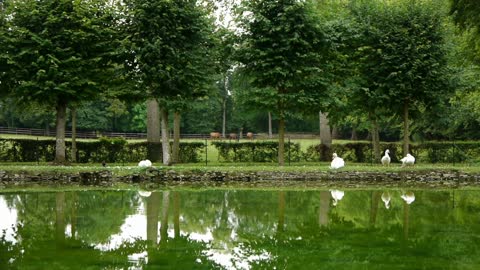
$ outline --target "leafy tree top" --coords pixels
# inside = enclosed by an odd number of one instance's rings
[[[239,24],[243,29],[241,36],[241,43],[239,51],[239,58],[244,66],[244,70],[252,76],[254,86],[261,88],[274,88],[284,94],[293,94],[309,88],[313,88],[320,72],[320,66],[323,36],[312,8],[307,1],[285,0],[278,1],[274,0],[243,1],[242,15]]]
[[[129,64],[134,78],[139,82],[139,86],[147,88],[151,97],[174,97],[178,98],[204,95],[205,85],[211,84],[211,74],[214,66],[212,62],[212,48],[214,44],[211,34],[214,30],[213,23],[208,17],[205,11],[192,0],[180,0],[176,1],[164,0],[127,0],[127,6],[131,15],[127,23],[130,45],[129,51],[133,54]]]
[[[6,21],[8,41],[2,44],[1,58],[8,59],[8,66],[9,72],[2,73],[1,81],[10,82],[10,87],[2,87],[1,92],[11,92],[22,101],[38,101],[51,104],[73,102],[94,98],[104,87],[103,82],[107,81],[112,75],[112,58],[115,45],[112,39],[115,35],[111,27],[114,22],[112,10],[102,1],[96,0],[46,0],[42,1],[28,0],[7,0]]]
[[[357,15],[363,30],[364,42],[357,51],[360,58],[360,68],[364,83],[365,95],[374,102],[369,105],[376,106],[384,105],[392,107],[403,106],[403,101],[407,100],[427,104],[434,101],[435,97],[449,90],[448,81],[447,57],[445,49],[444,34],[442,23],[443,17],[434,10],[432,5],[422,2],[403,1],[364,6],[363,10],[357,10]]]

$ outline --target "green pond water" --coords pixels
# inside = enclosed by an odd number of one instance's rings
[[[310,190],[306,191],[238,190],[225,190],[176,190],[154,192],[120,191],[17,192],[0,193],[0,269],[480,269],[480,190],[443,190],[342,190]]]

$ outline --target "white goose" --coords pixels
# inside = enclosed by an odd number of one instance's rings
[[[338,190],[330,190],[331,195],[333,199],[333,206],[336,206],[341,199],[342,199],[344,195],[344,191]]]
[[[333,155],[333,159],[331,163],[330,169],[336,169],[334,170],[341,168],[345,166],[345,163],[343,159],[339,157],[338,156],[334,151]]]
[[[389,155],[389,149],[387,149],[385,150],[385,154],[381,159],[382,166],[383,165],[387,165],[388,167],[391,161],[391,159]]]
[[[400,160],[402,163],[402,167],[409,165],[413,165],[415,162],[415,157],[408,153],[407,154],[407,155]]]
[[[150,191],[138,191],[139,195],[142,197],[150,197],[151,193]]]
[[[381,196],[381,198],[385,205],[386,209],[389,209],[390,207],[390,203],[389,205],[391,198],[391,196],[389,192],[383,192]]]
[[[150,167],[152,166],[152,162],[150,160],[146,159],[147,160],[143,160],[138,163],[138,166],[141,167]]]
[[[408,204],[411,204],[414,200],[415,202],[415,196],[413,192],[410,191],[405,193],[400,197]]]

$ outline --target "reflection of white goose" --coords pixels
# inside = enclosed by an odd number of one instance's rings
[[[339,201],[343,198],[344,194],[344,192],[340,190],[330,190],[331,195],[333,199],[333,206],[335,206],[338,204],[338,200]]]
[[[389,205],[391,198],[391,196],[389,192],[383,192],[381,196],[381,198],[385,205],[386,209],[389,209],[390,207],[390,203]]]
[[[407,155],[400,160],[402,163],[402,167],[403,167],[407,165],[413,165],[415,162],[415,157],[408,153],[407,154]]]
[[[151,192],[147,191],[138,191],[139,195],[143,197],[149,197],[151,194]]]
[[[152,166],[152,162],[150,160],[146,159],[147,160],[143,160],[138,163],[138,166],[141,167],[150,167]]]
[[[337,169],[341,168],[345,166],[345,163],[343,159],[339,157],[338,156],[336,153],[333,153],[333,160],[332,160],[330,168],[333,169]]]
[[[400,197],[408,204],[411,204],[414,200],[415,202],[415,196],[413,192],[410,191],[405,193]]]
[[[391,158],[389,156],[389,149],[387,149],[385,150],[385,154],[381,159],[382,166],[383,165],[387,165],[388,167],[391,161]]]

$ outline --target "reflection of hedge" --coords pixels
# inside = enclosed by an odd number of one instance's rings
[[[410,144],[411,154],[415,156],[417,162],[429,163],[480,162],[480,142],[429,142],[420,144]],[[331,154],[335,152],[347,161],[356,162],[379,162],[374,160],[373,147],[371,143],[363,142],[339,144],[333,144],[328,152],[319,145],[314,145],[309,147],[304,154],[305,161],[318,161],[322,158],[326,160],[331,160]],[[398,162],[402,157],[402,143],[381,143],[380,146],[383,156],[385,149],[389,149],[392,162]],[[320,153],[325,153],[326,157],[322,157]]]
[[[115,162],[137,162],[147,157],[147,142],[135,143],[127,143],[127,141],[121,138],[103,138],[93,141],[77,141],[77,162],[82,163],[92,162],[93,163],[105,161],[110,163]],[[53,161],[55,156],[55,140],[40,140],[18,139],[0,139],[0,161],[26,162],[43,161]],[[180,143],[180,162],[200,162],[205,146],[203,143]],[[66,141],[67,160],[70,159],[71,141]],[[161,149],[161,143],[157,146]]]
[[[219,153],[219,161],[236,162],[278,162],[278,142],[274,141],[239,142],[226,142],[218,141],[212,143],[217,149]],[[288,161],[288,160],[296,162],[301,161],[300,143],[285,143],[285,160]]]

